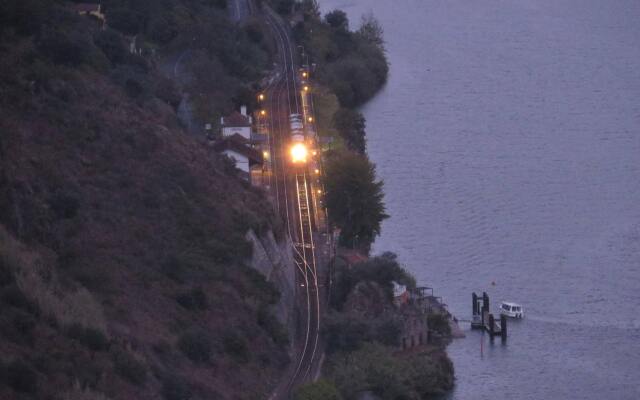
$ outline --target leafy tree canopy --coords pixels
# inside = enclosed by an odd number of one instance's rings
[[[336,271],[336,277],[332,294],[332,306],[336,309],[341,309],[349,294],[356,285],[361,282],[373,282],[379,285],[386,293],[388,300],[391,301],[393,293],[393,281],[411,287],[415,287],[415,279],[401,267],[397,262],[395,254],[387,252],[377,257],[372,258],[365,262],[355,265],[350,268],[340,269]]]
[[[359,112],[345,108],[341,108],[334,116],[333,124],[335,128],[344,140],[349,149],[360,154],[365,154],[366,148],[365,132],[366,128],[366,122],[364,116]]]
[[[348,152],[342,152],[333,156],[328,160],[325,177],[326,201],[331,222],[341,230],[340,241],[342,245],[353,248],[361,248],[368,249],[381,230],[381,222],[388,217],[383,201],[383,181],[376,180],[375,166],[364,156]]]
[[[349,21],[347,16],[345,12],[341,10],[334,10],[325,15],[325,19],[326,23],[330,25],[332,28],[345,31],[349,30]]]

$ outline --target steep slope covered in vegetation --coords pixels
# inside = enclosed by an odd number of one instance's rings
[[[184,134],[176,119],[176,91],[172,83],[158,75],[151,59],[128,53],[122,32],[101,29],[99,22],[72,14],[62,3],[31,0],[3,2],[0,8],[0,298],[0,399],[140,399],[263,398],[286,360],[286,336],[270,310],[280,294],[246,263],[253,249],[244,234],[251,229],[260,234],[280,225],[261,193],[236,178],[233,166],[195,139]]]

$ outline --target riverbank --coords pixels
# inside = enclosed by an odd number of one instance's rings
[[[383,188],[366,153],[366,121],[356,108],[372,97],[384,86],[388,72],[382,28],[373,16],[368,16],[356,31],[349,30],[349,21],[343,11],[335,10],[322,17],[313,2],[306,2],[288,16],[293,22],[293,31],[302,48],[304,90],[312,92],[317,118],[315,124],[321,139],[326,165],[324,182],[326,203],[331,223],[339,232],[340,253],[334,264],[331,281],[331,304],[323,324],[327,355],[321,383],[304,386],[297,393],[297,399],[310,399],[322,392],[325,399],[327,390],[348,399],[356,398],[367,392],[382,399],[409,398],[426,398],[445,393],[452,388],[454,379],[453,366],[444,349],[453,337],[463,336],[446,307],[437,299],[416,286],[415,279],[398,264],[394,255],[389,253],[368,259],[371,245],[380,233],[381,222],[386,218]],[[344,253],[360,253],[359,262],[340,263]],[[360,364],[369,366],[354,380],[353,374]],[[371,365],[386,366],[379,370]]]

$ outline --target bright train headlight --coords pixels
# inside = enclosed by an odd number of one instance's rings
[[[308,154],[308,151],[305,145],[301,143],[297,143],[292,146],[291,150],[291,154],[292,160],[295,163],[306,162]]]

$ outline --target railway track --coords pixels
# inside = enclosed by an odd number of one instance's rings
[[[312,179],[307,169],[294,169],[289,162],[288,156],[290,132],[289,115],[301,113],[301,100],[298,88],[298,73],[289,32],[277,15],[266,6],[264,12],[267,23],[273,32],[279,51],[279,73],[277,78],[267,90],[270,128],[269,141],[273,174],[273,182],[272,186],[277,210],[286,221],[286,228],[293,243],[293,251],[296,268],[296,297],[300,314],[297,337],[294,342],[295,357],[289,372],[283,382],[272,395],[270,399],[289,399],[295,387],[308,381],[312,378],[314,366],[318,363],[321,304],[318,277],[315,230],[316,226]]]

